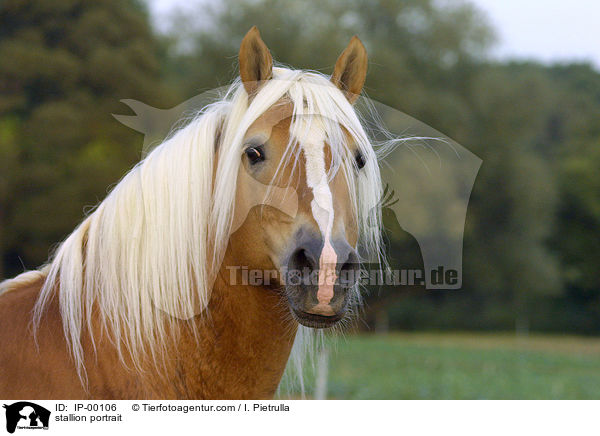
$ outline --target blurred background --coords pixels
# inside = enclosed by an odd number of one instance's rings
[[[229,83],[237,74],[237,54],[242,36],[255,23],[277,62],[330,74],[337,57],[354,33],[366,44],[370,60],[365,92],[370,98],[403,111],[450,137],[483,159],[469,204],[464,239],[463,289],[458,291],[427,291],[422,287],[371,289],[362,319],[346,336],[333,340],[324,395],[330,398],[599,398],[600,393],[600,281],[600,35],[593,17],[600,15],[600,7],[591,2],[415,0],[329,0],[286,2],[259,0],[187,2],[175,0],[5,0],[0,3],[0,278],[7,278],[43,264],[55,245],[71,232],[87,210],[105,197],[107,191],[141,158],[143,136],[115,121],[111,113],[130,113],[119,99],[136,99],[156,107],[169,108],[204,91]],[[415,240],[397,235],[389,239],[395,265],[404,268],[419,267],[423,264]]]

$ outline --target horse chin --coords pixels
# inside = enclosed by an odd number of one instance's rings
[[[302,310],[291,307],[290,310],[295,320],[300,324],[307,327],[318,329],[323,329],[332,327],[335,325],[345,317],[345,311],[339,314],[327,316],[306,312]]]

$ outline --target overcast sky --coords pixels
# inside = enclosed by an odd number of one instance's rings
[[[531,58],[546,62],[560,61],[589,60],[600,70],[600,0],[469,0],[487,14],[499,37],[498,43],[493,53],[497,58]],[[172,8],[190,5],[190,0],[148,0],[155,17],[168,13]]]
[[[499,37],[499,42],[494,52],[496,56],[504,58],[508,57],[531,58],[549,62],[554,61],[589,60],[600,70],[600,1],[595,0],[470,0],[482,10],[486,12]]]

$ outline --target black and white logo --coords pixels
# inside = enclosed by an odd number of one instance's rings
[[[48,429],[50,416],[50,411],[43,407],[31,402],[22,401],[7,405],[2,405],[6,410],[6,430],[10,433],[14,433],[16,429]]]

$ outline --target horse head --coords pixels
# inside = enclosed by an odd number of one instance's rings
[[[285,95],[265,110],[261,109],[263,93],[273,92],[270,82],[280,80],[267,47],[254,26],[243,39],[239,53],[240,75],[249,100],[248,110],[262,111],[245,132],[243,137],[235,200],[236,214],[243,222],[231,236],[229,242],[236,255],[236,261],[252,270],[277,272],[275,284],[294,318],[303,325],[316,328],[330,327],[341,320],[357,297],[356,284],[358,278],[359,258],[357,247],[360,229],[357,203],[358,179],[377,178],[375,172],[377,166],[373,151],[363,135],[357,134],[360,125],[346,122],[355,119],[352,104],[360,93],[365,79],[367,64],[366,50],[358,38],[354,37],[338,59],[329,83],[320,83],[324,96],[316,95],[293,83]],[[288,190],[290,194],[268,195],[279,190]],[[371,174],[364,174],[367,166]]]

